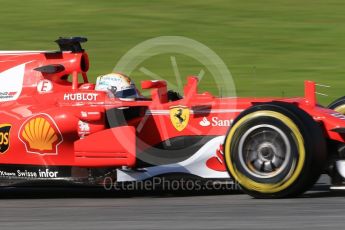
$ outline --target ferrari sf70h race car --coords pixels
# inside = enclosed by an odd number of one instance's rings
[[[345,168],[345,116],[333,110],[325,108],[317,104],[315,93],[315,82],[305,81],[305,96],[293,98],[218,98],[207,92],[198,93],[198,77],[188,77],[182,96],[168,90],[166,82],[159,80],[149,80],[141,82],[142,89],[151,91],[151,96],[147,97],[141,96],[139,90],[125,90],[119,95],[116,87],[112,85],[111,79],[99,78],[96,84],[88,82],[87,72],[89,67],[88,54],[80,47],[85,38],[58,38],[59,51],[50,52],[30,51],[4,51],[0,53],[0,180],[1,186],[16,185],[39,182],[65,181],[70,183],[90,185],[104,185],[105,178],[113,178],[117,183],[149,180],[155,177],[170,175],[177,177],[189,177],[210,180],[218,180],[233,181],[239,184],[243,191],[254,197],[265,198],[278,198],[296,196],[308,190],[318,179],[322,172],[331,175],[334,190],[344,188]],[[126,76],[121,75],[123,81],[131,82]],[[103,84],[109,90],[99,90]]]

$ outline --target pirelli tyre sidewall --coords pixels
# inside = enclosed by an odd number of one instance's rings
[[[226,165],[229,173],[234,180],[239,183],[243,190],[250,195],[257,198],[279,198],[295,196],[306,191],[314,184],[321,174],[326,157],[326,144],[320,127],[307,113],[293,105],[287,103],[278,102],[256,105],[246,110],[236,118],[226,137],[224,145],[225,157]],[[282,158],[280,166],[268,173],[255,169],[244,158],[248,155],[248,151],[256,151],[254,150],[248,150],[248,146],[260,146],[257,140],[250,142],[257,134],[254,132],[260,133],[260,129],[264,129],[264,133],[269,133],[271,132],[275,135],[266,139],[274,141],[268,141],[267,145],[273,145],[272,149],[282,148],[286,155]],[[246,142],[250,143],[245,146]],[[274,139],[278,136],[278,140]],[[257,138],[260,142],[261,138]]]
[[[341,114],[345,115],[345,97],[340,97],[342,98],[339,98],[333,102],[328,106],[328,108],[333,110]]]

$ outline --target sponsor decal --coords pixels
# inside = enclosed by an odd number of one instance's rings
[[[90,134],[90,128],[89,123],[79,120],[78,123],[78,128],[79,126],[78,133],[80,137],[84,137],[86,135]]]
[[[3,101],[8,100],[6,101],[14,100],[12,99],[16,96],[17,92],[0,92],[0,98],[1,102],[3,99]]]
[[[95,111],[97,112],[91,111],[92,112],[81,111],[81,113],[80,113],[82,118],[89,118],[91,116],[100,116],[100,112]]]
[[[47,93],[52,92],[53,88],[53,85],[51,81],[46,79],[39,81],[38,85],[37,86],[37,91],[40,93]]]
[[[97,90],[108,89],[106,88],[110,85],[126,87],[130,86],[132,83],[130,78],[124,75],[116,73],[111,73],[106,75],[98,77],[96,85],[97,85]]]
[[[226,170],[226,168],[224,160],[223,145],[220,145],[218,149],[216,151],[216,155],[207,160],[206,165],[209,168],[213,170],[221,172],[225,172]]]
[[[23,82],[25,70],[25,64],[21,64],[21,65],[16,66],[4,71],[0,73],[0,102],[17,100],[20,95],[23,87]]]
[[[22,126],[19,133],[19,138],[25,145],[27,152],[45,155],[56,155],[58,152],[58,146],[62,143],[63,139],[61,133],[56,124],[50,116],[46,114],[39,114],[28,119]]]
[[[64,96],[64,100],[73,101],[93,101],[97,100],[98,94],[96,93],[65,93]]]
[[[190,111],[189,108],[181,106],[177,106],[175,107],[171,107],[170,110],[170,119],[172,123],[172,124],[176,130],[181,131],[185,129],[188,124],[190,115]]]
[[[220,119],[217,117],[212,117],[210,122],[207,118],[208,117],[203,117],[203,118],[199,123],[201,126],[206,127],[210,126],[217,127],[230,127],[233,122],[233,120]]]
[[[202,117],[204,118],[198,123],[202,126],[205,127],[210,126],[211,123],[210,122],[206,117]]]
[[[28,178],[57,178],[59,173],[58,171],[51,170],[47,168],[48,169],[39,169],[35,170],[31,169],[27,169],[7,170],[0,170],[0,177],[9,177]]]
[[[0,178],[13,179],[13,183],[15,183],[15,179],[45,179],[49,180],[50,179],[71,177],[72,175],[71,167],[65,166],[43,166],[21,165],[10,165],[2,164],[0,170]]]
[[[0,153],[3,154],[8,151],[10,144],[10,131],[12,126],[9,124],[0,124]]]

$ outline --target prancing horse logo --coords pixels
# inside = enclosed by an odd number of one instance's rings
[[[176,129],[176,130],[181,131],[187,127],[189,120],[190,112],[189,108],[181,106],[177,106],[175,107],[171,107],[170,110],[170,118],[173,125]]]

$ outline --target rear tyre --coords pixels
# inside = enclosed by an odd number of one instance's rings
[[[236,118],[226,137],[224,145],[225,156],[225,160],[228,171],[233,179],[237,182],[246,193],[256,198],[279,198],[292,197],[301,194],[310,188],[317,180],[322,172],[326,156],[326,146],[322,131],[318,124],[305,112],[293,105],[286,103],[275,102],[253,106],[245,111]]]
[[[340,113],[344,115],[345,115],[345,96],[340,98],[339,98],[334,101],[329,105],[328,104],[328,108]]]

